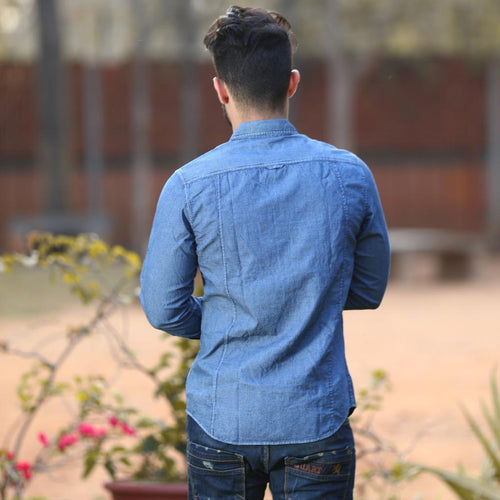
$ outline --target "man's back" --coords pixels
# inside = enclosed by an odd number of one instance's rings
[[[214,61],[213,87],[233,132],[231,140],[176,171],[165,185],[158,204],[141,278],[141,301],[152,325],[174,335],[200,339],[200,349],[187,379],[187,458],[190,499],[215,498],[244,498],[262,500],[268,483],[275,499],[352,498],[355,468],[354,440],[348,417],[355,404],[352,386],[345,359],[341,311],[378,307],[388,279],[389,253],[387,231],[375,184],[367,167],[353,155],[298,134],[288,121],[289,99],[295,94],[301,75],[291,64],[296,43],[289,21],[279,13],[251,7],[232,6],[211,24],[203,41]],[[199,267],[205,284],[203,298],[192,297],[194,279]]]
[[[183,212],[182,223],[193,236],[198,263],[205,284],[201,310],[201,348],[188,379],[187,388],[188,413],[212,436],[227,443],[250,444],[272,444],[313,441],[333,434],[345,420],[355,403],[344,354],[342,315],[343,307],[365,308],[376,307],[382,298],[387,272],[387,253],[377,251],[386,245],[384,220],[371,174],[365,165],[354,155],[298,134],[287,120],[266,120],[242,123],[229,141],[178,170],[167,184],[158,205],[168,203],[169,209]],[[356,250],[360,237],[365,238],[364,250],[371,259],[380,257],[379,276],[372,262],[367,276],[360,269],[351,288]]]

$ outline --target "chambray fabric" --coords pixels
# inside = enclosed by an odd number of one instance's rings
[[[288,120],[280,119],[241,123],[228,141],[177,170],[167,181],[159,199],[141,277],[141,302],[151,325],[178,337],[200,338],[200,350],[189,373],[186,386],[188,414],[213,438],[226,443],[256,445],[313,442],[332,435],[342,424],[355,406],[353,389],[345,358],[342,315],[344,309],[375,309],[381,302],[388,279],[390,255],[386,225],[375,182],[369,169],[356,155],[298,133]],[[204,297],[192,298],[193,282],[198,266],[204,281]]]

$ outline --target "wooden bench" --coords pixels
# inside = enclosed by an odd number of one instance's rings
[[[469,233],[440,229],[418,228],[400,228],[388,230],[391,246],[391,278],[406,279],[418,276],[417,266],[429,268],[429,263],[433,264],[432,272],[439,278],[447,280],[468,278],[474,275],[477,261],[482,249],[482,242],[480,236]]]

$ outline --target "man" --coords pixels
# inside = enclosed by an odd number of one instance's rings
[[[350,153],[299,134],[287,119],[289,101],[299,84],[299,72],[291,69],[293,41],[289,23],[279,14],[253,8],[232,7],[210,27],[204,41],[213,57],[216,73],[212,83],[233,130],[232,139],[177,170],[166,183],[159,201],[142,274],[141,300],[152,325],[171,334],[201,340],[199,353],[187,379],[188,473],[191,499],[262,499],[268,482],[275,499],[352,498],[355,462],[354,444],[348,418],[355,406],[352,384],[345,361],[342,319],[342,310],[377,308],[384,294],[389,270],[389,247],[385,221],[373,177],[364,163]],[[204,279],[204,297],[191,297],[197,267]]]

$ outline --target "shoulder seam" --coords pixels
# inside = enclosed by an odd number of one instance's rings
[[[354,156],[349,158],[343,159],[327,156],[322,156],[318,157],[291,160],[283,160],[272,162],[253,163],[247,165],[243,165],[229,169],[221,169],[187,180],[182,176],[183,184],[186,186],[192,183],[205,179],[227,173],[237,172],[257,168],[270,168],[281,165],[291,165],[312,162],[329,162],[337,164],[342,163],[360,166],[364,165],[360,159]],[[180,176],[181,172],[177,171]]]

